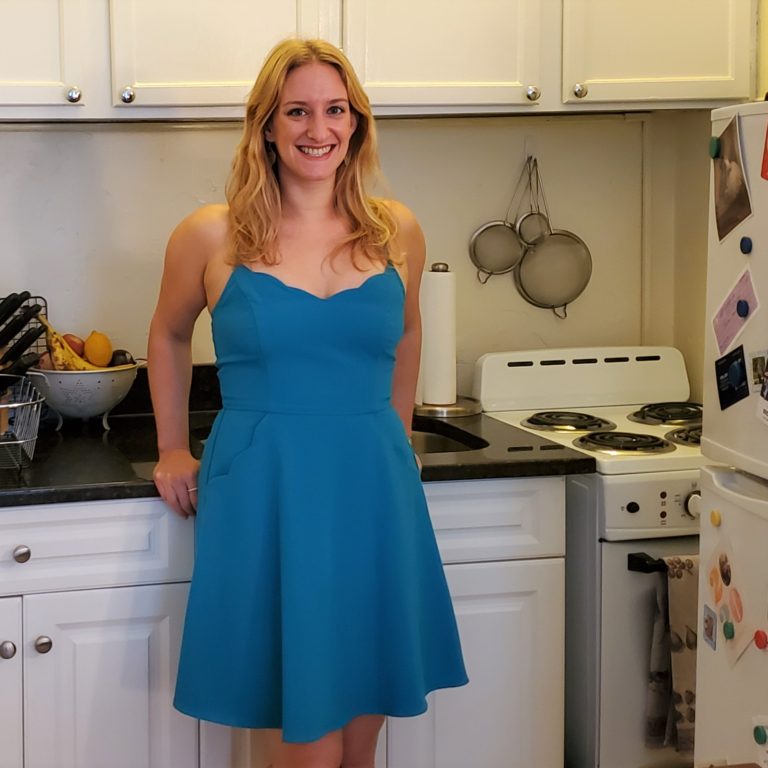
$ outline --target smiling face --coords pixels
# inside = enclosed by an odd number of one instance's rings
[[[350,139],[357,125],[356,116],[351,112],[346,87],[337,69],[330,64],[314,62],[297,67],[287,75],[278,105],[270,118],[265,131],[265,138],[275,145],[282,184],[292,179],[309,181],[335,180],[336,171],[346,156]]]

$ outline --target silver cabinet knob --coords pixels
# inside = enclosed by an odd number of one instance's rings
[[[136,95],[134,90],[130,86],[126,86],[120,93],[120,98],[123,103],[129,104],[135,101]]]
[[[16,653],[16,647],[14,643],[10,641],[5,641],[0,644],[0,658],[5,659],[10,659],[14,657]]]
[[[533,85],[529,85],[526,90],[526,98],[530,101],[538,101],[541,95],[541,92],[539,88]]]
[[[73,104],[78,103],[82,97],[82,93],[80,89],[76,86],[72,86],[65,92],[65,97],[67,101]]]
[[[573,88],[573,92],[576,97],[581,99],[588,95],[588,88],[586,84],[576,83]]]
[[[20,545],[15,547],[13,551],[13,556],[14,560],[18,563],[24,563],[28,561],[31,557],[31,550],[28,546]]]
[[[37,651],[42,654],[48,653],[52,649],[53,642],[51,638],[47,636],[40,636],[34,641],[34,646]]]

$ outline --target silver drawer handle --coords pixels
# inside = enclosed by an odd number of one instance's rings
[[[18,545],[13,551],[13,557],[16,562],[20,563],[24,563],[28,561],[31,557],[31,550],[28,546],[22,545]]]
[[[51,638],[46,636],[40,636],[34,641],[34,646],[37,651],[42,654],[48,653],[52,649],[53,642]]]
[[[79,103],[82,97],[82,93],[80,89],[76,86],[72,86],[65,92],[65,97],[68,102],[74,104]]]
[[[120,95],[121,101],[126,104],[130,104],[135,100],[136,96],[134,89],[129,86],[127,86],[121,91]]]
[[[14,643],[10,641],[5,641],[0,644],[0,658],[5,659],[10,659],[14,657],[16,653],[16,647]]]

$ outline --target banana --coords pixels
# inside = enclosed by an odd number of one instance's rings
[[[37,317],[46,330],[46,341],[53,365],[56,370],[67,371],[82,371],[105,370],[101,367],[95,366],[74,352],[63,337],[53,328],[45,316],[41,314]]]

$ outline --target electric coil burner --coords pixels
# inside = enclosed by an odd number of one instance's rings
[[[636,412],[629,414],[627,418],[631,421],[644,424],[680,426],[702,423],[702,407],[699,403],[685,402],[663,402],[661,403],[651,403],[644,406]]]
[[[523,421],[523,425],[536,430],[574,432],[604,430],[615,429],[616,425],[612,422],[587,413],[557,410],[559,411],[543,411],[535,413]]]
[[[611,454],[617,452],[650,453],[667,453],[675,450],[674,445],[663,438],[654,435],[625,432],[597,431],[599,432],[591,432],[576,439],[574,443],[574,447],[580,447],[590,451],[599,451]]]
[[[667,433],[665,438],[675,444],[689,446],[700,446],[702,431],[702,424],[696,424],[692,426],[680,428]]]

